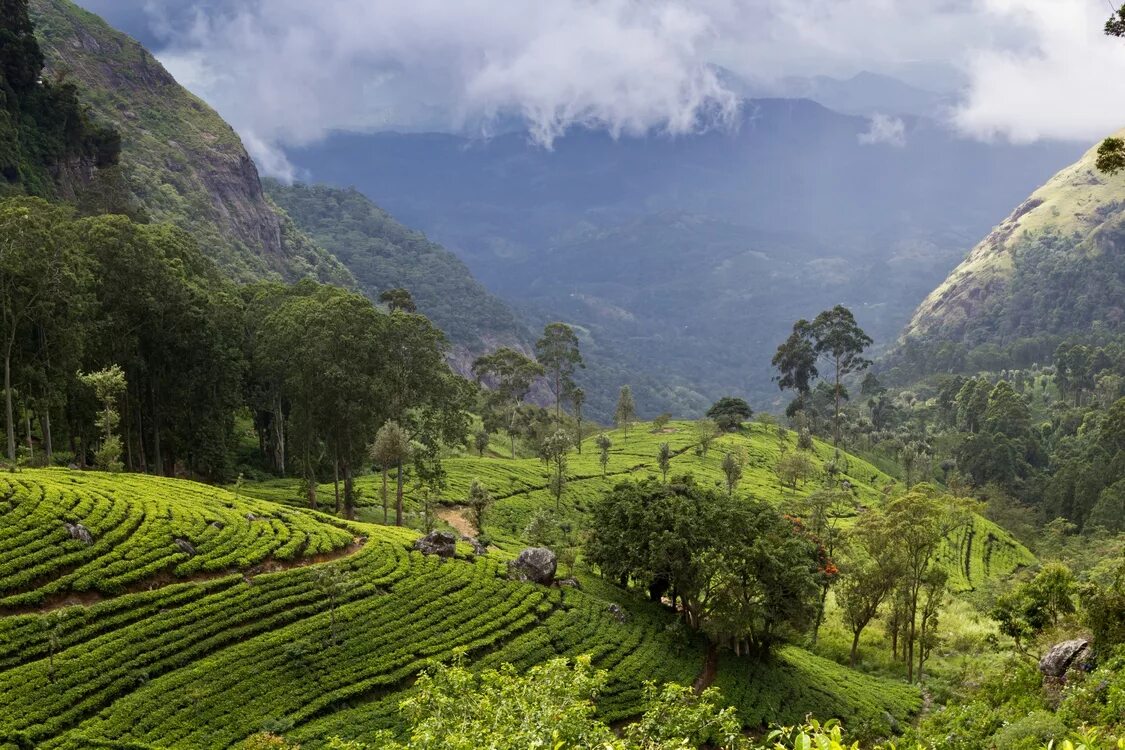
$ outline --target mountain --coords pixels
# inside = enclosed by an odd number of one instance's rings
[[[955,104],[956,98],[953,94],[932,91],[915,86],[893,77],[862,70],[852,77],[844,79],[827,76],[789,76],[773,81],[757,82],[728,77],[723,79],[732,82],[736,90],[751,98],[776,97],[810,99],[838,112],[863,116],[879,113],[891,115],[911,115],[939,118]]]
[[[931,365],[945,369],[970,367],[975,361],[973,353],[1018,346],[1015,365],[1048,360],[1058,339],[1071,333],[1103,337],[1122,332],[1125,308],[1125,175],[1109,176],[1096,170],[1096,147],[1046,181],[972,249],[970,253],[915,311],[904,333],[904,346],[925,358],[944,346],[944,355]]]
[[[339,283],[351,283],[350,275],[338,262],[299,233],[264,195],[256,168],[235,132],[206,104],[178,84],[146,49],[96,16],[65,0],[30,0],[30,14],[46,59],[48,78],[76,84],[80,97],[98,121],[112,125],[121,136],[121,164],[126,187],[136,207],[153,220],[170,222],[191,231],[219,266],[241,280],[270,276],[293,279],[310,276]]]
[[[360,289],[374,300],[385,290],[402,287],[410,291],[419,309],[449,336],[461,369],[468,372],[469,356],[501,345],[527,349],[530,337],[513,312],[474,279],[462,261],[441,246],[429,241],[423,234],[404,226],[355,189],[341,189],[320,185],[285,185],[268,179],[265,183],[267,195],[306,233],[319,245],[331,253],[353,274]]]
[[[140,218],[173,223],[191,232],[208,255],[228,274],[240,282],[272,277],[288,281],[310,278],[359,289],[374,299],[387,288],[408,287],[420,306],[451,338],[454,364],[466,372],[472,356],[501,344],[527,348],[529,336],[510,308],[483,289],[457,257],[399,223],[355,191],[313,186],[285,187],[272,182],[268,194],[237,134],[213,109],[179,85],[142,45],[66,0],[30,0],[30,11],[48,66],[47,78],[66,82],[54,88],[75,92],[95,122],[111,125],[120,141],[120,163],[112,171],[124,196],[113,196],[115,204],[93,206],[91,210],[121,211],[123,206]]]
[[[519,132],[477,141],[447,134],[336,134],[324,143],[290,151],[288,156],[315,180],[356,187],[398,218],[454,251],[490,290],[515,304],[531,324],[561,318],[579,328],[590,367],[582,373],[588,394],[602,393],[590,413],[609,416],[617,386],[630,381],[646,416],[666,409],[687,416],[729,391],[740,391],[761,405],[776,405],[778,390],[770,381],[770,357],[796,317],[809,317],[839,301],[854,308],[861,322],[882,344],[893,341],[920,299],[939,282],[998,215],[1080,152],[1074,144],[1051,143],[1023,146],[963,140],[931,120],[906,116],[898,133],[876,133],[869,118],[840,114],[808,100],[769,99],[747,102],[740,128],[686,137],[613,138],[602,132],[573,130],[547,151]]]

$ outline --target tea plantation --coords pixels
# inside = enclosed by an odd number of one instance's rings
[[[281,731],[307,748],[323,747],[330,737],[362,738],[376,728],[400,726],[397,709],[423,665],[462,652],[478,667],[510,662],[523,667],[557,655],[591,654],[612,676],[610,691],[599,702],[599,711],[613,720],[637,713],[642,680],[692,682],[704,667],[705,642],[681,629],[668,613],[591,576],[582,577],[583,589],[549,588],[509,580],[503,553],[474,557],[467,546],[448,562],[411,550],[417,532],[337,519],[180,480],[59,471],[26,471],[6,476],[3,502],[4,596],[8,614],[0,619],[0,748],[191,748],[230,746],[263,729]],[[792,647],[765,666],[726,654],[719,665],[717,682],[750,725],[833,712],[850,721],[876,725],[905,718],[919,707],[918,691],[901,683],[862,675]],[[619,473],[641,463],[641,455],[620,451],[613,459]],[[535,462],[529,462],[525,495],[535,493]],[[90,539],[73,538],[70,529],[81,524]],[[66,597],[82,595],[81,604],[66,606]],[[336,555],[303,560],[332,550]]]
[[[833,459],[833,448],[827,443],[815,439],[809,455],[812,472],[794,488],[783,484],[774,469],[783,453],[797,451],[795,432],[757,423],[748,423],[738,432],[720,436],[702,456],[692,422],[674,422],[655,433],[649,424],[636,424],[626,436],[622,430],[606,432],[613,443],[604,475],[593,435],[584,439],[581,454],[572,449],[568,457],[568,480],[558,509],[549,487],[548,468],[540,459],[466,455],[449,458],[443,462],[449,477],[440,501],[453,506],[463,502],[474,478],[484,484],[497,500],[486,516],[484,531],[491,544],[513,554],[525,545],[524,530],[538,511],[550,510],[562,524],[576,530],[588,527],[586,513],[591,503],[621,481],[658,475],[657,452],[661,443],[668,443],[674,454],[668,476],[692,474],[697,481],[725,488],[721,464],[725,453],[733,453],[742,461],[742,475],[735,494],[768,500],[790,513],[800,500],[824,486],[825,468]],[[953,533],[939,554],[951,577],[951,587],[961,590],[970,589],[989,577],[1002,576],[1036,561],[1030,551],[999,526],[973,512],[964,527]],[[849,485],[857,508],[877,506],[898,481],[863,459],[841,451],[840,479]],[[277,480],[248,485],[244,491],[257,497],[295,505],[304,503],[294,480]],[[358,479],[366,505],[360,509],[361,518],[382,522],[381,479],[374,474]],[[418,524],[422,513],[421,492],[409,479],[406,485],[407,507]],[[320,485],[318,494],[322,503],[333,499],[333,485]],[[852,520],[846,515],[838,520],[844,527]],[[393,505],[393,475],[389,487]]]

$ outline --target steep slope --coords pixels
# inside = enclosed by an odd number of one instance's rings
[[[1019,338],[1086,332],[1096,329],[1109,333],[1120,331],[1125,311],[1125,176],[1105,176],[1095,168],[1096,148],[1091,148],[1080,160],[1062,170],[1034,192],[980,242],[940,286],[935,289],[915,311],[904,336],[916,344],[943,342],[960,343],[968,350],[985,343],[1005,345]]]
[[[154,220],[171,222],[192,232],[205,250],[228,272],[240,280],[269,276],[291,279],[309,276],[344,283],[351,281],[347,272],[326,253],[288,226],[263,193],[256,168],[235,132],[208,105],[181,87],[143,46],[67,0],[32,0],[29,9],[47,61],[48,75],[77,84],[81,97],[98,119],[114,126],[123,138],[121,160],[126,185],[136,205]]]
[[[430,241],[421,233],[404,226],[356,190],[314,185],[286,186],[268,179],[265,183],[267,195],[279,205],[299,228],[336,257],[354,276],[360,289],[374,300],[385,290],[401,287],[410,291],[420,311],[436,323],[449,337],[458,358],[500,346],[527,347],[529,336],[512,311],[474,279],[463,262],[444,248]]]

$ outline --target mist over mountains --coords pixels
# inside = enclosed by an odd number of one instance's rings
[[[1081,143],[1057,142],[1017,145],[966,140],[931,119],[909,113],[871,117],[844,114],[807,99],[745,100],[737,128],[681,137],[614,138],[606,132],[574,129],[548,149],[534,144],[524,132],[509,132],[490,139],[411,133],[335,134],[323,143],[286,152],[299,171],[314,180],[354,186],[409,225],[418,227],[459,255],[486,287],[520,307],[532,326],[558,317],[582,328],[593,365],[586,374],[612,393],[614,383],[647,379],[638,396],[643,411],[689,411],[726,392],[744,392],[761,406],[775,401],[777,390],[770,382],[769,357],[795,317],[816,315],[826,298],[849,305],[881,345],[894,340],[916,306],[990,227],[1033,188],[1083,151]],[[838,98],[894,105],[897,92],[914,90],[873,76],[836,87]]]

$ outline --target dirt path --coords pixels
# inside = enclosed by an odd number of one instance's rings
[[[693,683],[693,688],[697,694],[702,692],[712,685],[717,676],[719,653],[717,646],[714,644],[709,644],[707,653],[702,671]]]
[[[214,571],[199,572],[179,577],[167,570],[155,574],[151,577],[126,586],[118,593],[108,594],[96,591],[85,591],[81,592],[67,591],[48,596],[38,605],[18,607],[0,607],[0,616],[27,614],[43,614],[58,609],[78,605],[86,606],[105,600],[129,594],[158,589],[170,585],[203,582],[240,574],[248,584],[258,575],[271,573],[334,561],[356,553],[364,546],[368,538],[356,535],[349,544],[337,550],[285,560],[277,560],[271,557],[247,568],[230,568]]]
[[[460,535],[467,537],[476,537],[477,533],[475,528],[468,515],[468,509],[463,506],[448,506],[437,509],[435,512],[436,517],[453,527]]]

